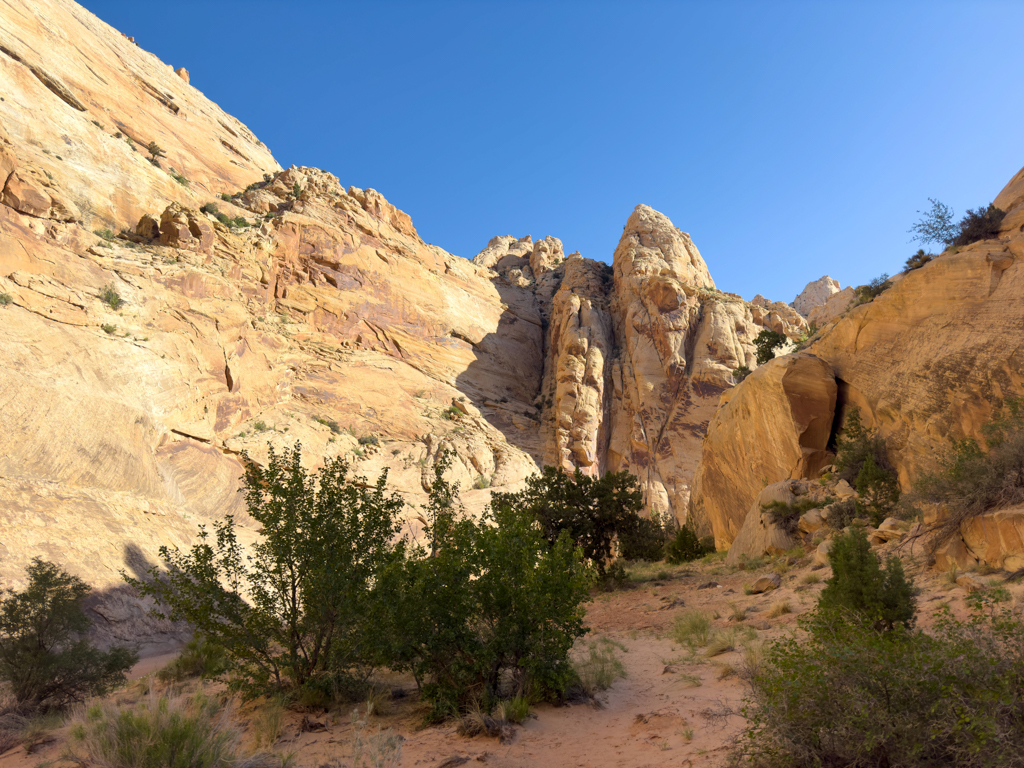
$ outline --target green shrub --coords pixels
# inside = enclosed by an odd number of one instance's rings
[[[103,287],[99,295],[100,300],[111,307],[114,310],[118,310],[125,303],[112,283]]]
[[[178,183],[183,186],[188,187],[190,186],[191,181],[182,174],[175,172],[173,168],[170,171],[170,176]]]
[[[525,489],[517,493],[496,493],[492,503],[501,508],[518,509],[539,522],[544,536],[552,546],[558,541],[563,531],[567,532],[571,540],[582,549],[584,556],[592,561],[600,577],[604,579],[616,539],[635,535],[640,525],[643,498],[636,477],[627,472],[607,473],[599,479],[584,474],[578,469],[572,474],[564,472],[559,468],[548,466],[540,473],[527,478]]]
[[[957,226],[957,233],[948,244],[954,247],[962,247],[978,241],[998,237],[1000,225],[1006,213],[990,204],[974,210],[968,210]]]
[[[791,533],[796,530],[800,517],[810,510],[826,506],[832,502],[831,497],[824,500],[814,500],[806,497],[796,501],[792,506],[780,501],[773,501],[762,506],[762,510],[768,513],[768,517],[773,523],[782,527]]]
[[[890,630],[899,623],[909,629],[914,623],[916,610],[913,595],[913,584],[905,575],[901,561],[896,557],[890,557],[883,569],[873,552],[863,530],[853,527],[849,532],[835,540],[828,556],[833,572],[819,598],[819,608],[824,611],[847,610],[861,615],[865,621],[875,622],[878,628]]]
[[[1024,684],[1024,629],[1018,615],[1005,611],[976,612],[969,621],[961,622],[944,613],[930,636],[898,624],[890,631],[881,630],[851,614],[816,611],[797,619],[807,634],[805,641],[791,636],[768,645],[750,676],[752,692],[744,709],[749,725],[734,755],[734,763],[769,768],[804,766],[878,766],[992,768],[1021,765],[1024,752],[1024,700],[1018,695]]]
[[[163,682],[177,682],[191,678],[215,678],[225,673],[228,668],[228,659],[225,649],[201,637],[193,637],[183,648],[177,657],[157,673],[157,678]]]
[[[751,371],[748,366],[742,365],[732,371],[732,375],[737,384],[741,382],[750,375]]]
[[[866,285],[859,286],[855,290],[860,303],[867,303],[873,300],[892,285],[888,274],[884,273],[882,275],[873,279]]]
[[[753,343],[756,349],[756,360],[758,365],[762,365],[773,359],[776,355],[776,350],[784,346],[788,340],[784,334],[778,333],[769,329],[764,329],[754,338]]]
[[[190,698],[173,698],[150,696],[137,705],[122,710],[110,702],[93,703],[81,713],[71,730],[72,754],[80,764],[89,764],[106,768],[234,768],[240,761],[236,752],[240,735],[229,726],[227,714],[213,699],[199,693]]]
[[[104,240],[109,242],[115,239],[115,235],[113,231],[108,228],[94,230],[94,234],[100,237]]]
[[[13,301],[13,297],[8,293],[4,292],[0,292],[0,306],[5,306],[10,305]]]
[[[314,417],[314,421],[328,427],[333,434],[340,434],[342,431],[337,422],[323,417]]]
[[[102,330],[109,335],[113,335],[116,332],[117,326],[113,324],[106,323],[101,325]]]
[[[362,446],[373,445],[379,445],[379,440],[376,436],[372,435],[366,435],[358,438],[358,444]]]
[[[576,639],[584,634],[583,617],[591,578],[581,554],[565,531],[549,546],[531,514],[517,506],[492,503],[480,521],[461,513],[456,487],[443,480],[452,460],[446,452],[436,463],[426,509],[426,546],[415,546],[404,561],[393,564],[382,579],[382,603],[389,611],[382,636],[390,639],[391,646],[380,646],[380,662],[397,671],[410,671],[422,685],[422,696],[431,706],[431,719],[454,717],[476,700],[488,711],[498,700],[528,693],[534,700],[561,699],[574,678],[568,655]]]
[[[125,681],[125,674],[138,659],[138,654],[133,650],[118,645],[107,652],[100,651],[83,637],[91,625],[80,604],[91,589],[83,581],[55,565],[36,557],[27,568],[29,584],[24,591],[4,590],[0,605],[0,679],[8,684],[20,707],[27,710],[60,708],[91,695],[101,695]]]
[[[675,620],[671,634],[672,638],[679,644],[697,647],[707,645],[710,636],[711,616],[707,613],[698,609],[689,609]]]
[[[461,418],[463,412],[454,405],[451,405],[445,410],[441,412],[442,419],[443,418],[450,421],[455,421]]]
[[[672,564],[679,564],[695,560],[715,551],[713,537],[708,541],[699,539],[688,524],[680,527],[673,538],[665,546],[665,555],[668,562]]]
[[[347,464],[341,458],[329,459],[319,471],[310,476],[301,463],[301,446],[297,443],[289,454],[279,455],[271,448],[266,469],[245,458],[244,486],[248,513],[262,527],[263,539],[252,546],[252,558],[243,557],[231,515],[214,524],[214,535],[201,526],[198,543],[186,552],[162,546],[159,552],[167,571],[154,567],[145,581],[123,577],[144,595],[154,597],[172,620],[185,620],[203,637],[224,649],[231,663],[231,685],[247,698],[289,688],[300,688],[322,676],[365,675],[368,649],[385,642],[379,620],[383,604],[377,593],[383,569],[403,558],[403,546],[393,541],[400,528],[399,515],[404,505],[398,495],[385,495],[386,473],[371,486],[360,479],[349,480]]]
[[[875,527],[892,514],[900,497],[899,481],[894,473],[879,466],[872,455],[868,455],[858,474],[855,485],[858,495],[856,506],[859,514],[866,515]]]
[[[573,666],[574,680],[572,687],[578,691],[585,698],[593,699],[597,693],[608,689],[616,680],[627,676],[626,668],[619,657],[613,644],[594,641],[588,644],[585,652],[574,654]]]
[[[994,419],[982,427],[985,448],[972,438],[955,441],[949,453],[943,458],[940,471],[923,476],[915,487],[915,495],[945,507],[946,516],[926,530],[939,533],[933,540],[933,547],[958,532],[965,521],[987,511],[1024,503],[1024,402],[1015,398],[1007,398],[1002,409]]]
[[[212,202],[208,202],[201,207],[199,211],[206,213],[216,216],[219,212],[219,208],[216,204]]]
[[[156,160],[157,158],[166,156],[165,152],[155,141],[151,141],[147,146],[146,149],[150,154],[152,159]]]
[[[956,228],[953,222],[953,210],[936,199],[928,198],[932,208],[926,213],[918,211],[923,217],[908,231],[914,235],[912,240],[926,243],[931,242],[949,244],[956,235]]]
[[[835,465],[838,477],[854,484],[859,495],[856,505],[858,514],[869,517],[876,526],[894,510],[900,495],[898,480],[887,460],[884,442],[862,424],[859,407],[852,407],[846,417],[837,444]]]
[[[669,539],[669,525],[663,522],[660,516],[655,511],[650,518],[640,516],[633,528],[622,533],[619,538],[619,548],[621,557],[630,561],[658,561],[665,558],[665,549]]]
[[[232,200],[232,196],[227,193],[220,193],[220,195],[219,195],[221,199],[227,202],[231,202]]]
[[[268,430],[268,425],[264,421],[260,420],[255,422],[252,429],[256,432],[262,432]]]
[[[931,254],[927,254],[923,249],[919,249],[914,255],[907,259],[905,266],[905,271],[911,271],[922,267],[935,257]]]
[[[302,193],[302,189],[297,181],[293,186],[292,192],[292,196],[295,200],[299,199]]]
[[[489,487],[492,481],[487,476],[480,474],[474,483],[474,488],[479,489],[485,489]]]
[[[832,504],[826,521],[829,527],[834,530],[841,530],[850,525],[857,516],[857,509],[855,500],[852,497]]]

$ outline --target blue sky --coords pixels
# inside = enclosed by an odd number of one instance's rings
[[[375,188],[411,216],[423,239],[470,259],[496,234],[556,236],[586,257],[609,261],[633,206],[649,203],[691,234],[721,289],[790,302],[805,283],[828,272],[845,286],[897,271],[915,249],[906,231],[934,196],[961,212],[989,202],[1024,163],[1023,45],[1024,3],[1016,2],[574,2],[319,2],[85,0],[85,6],[175,67],[186,66],[193,85],[253,129],[282,163],[323,167],[347,185]]]

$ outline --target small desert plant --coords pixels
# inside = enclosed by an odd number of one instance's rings
[[[704,653],[706,657],[711,658],[735,650],[736,640],[736,632],[733,630],[718,630],[708,640]]]
[[[101,238],[106,241],[111,241],[115,239],[115,235],[113,231],[108,228],[101,229],[96,229],[93,233]]]
[[[337,422],[323,417],[314,417],[314,421],[328,427],[333,434],[340,434],[342,431]]]
[[[372,435],[366,435],[358,438],[358,444],[362,446],[375,445],[379,445],[379,440],[376,436]]]
[[[189,179],[182,174],[175,172],[173,168],[170,171],[170,175],[176,182],[185,187],[189,187],[191,183]]]
[[[147,145],[146,149],[154,160],[160,157],[166,156],[165,151],[158,145],[156,141],[152,141]]]
[[[295,200],[299,199],[302,193],[302,189],[298,182],[294,182],[292,190],[292,196]]]
[[[823,500],[816,500],[809,498],[801,498],[791,505],[781,501],[774,501],[762,506],[762,510],[766,513],[771,521],[791,533],[795,531],[801,516],[810,510],[823,507],[832,502],[831,497]]]
[[[190,640],[175,659],[157,673],[157,678],[163,682],[177,682],[190,678],[214,678],[226,672],[228,667],[228,659],[224,649],[206,639],[197,636]]]
[[[254,735],[255,748],[266,747],[271,749],[281,736],[285,709],[283,699],[275,696],[263,702],[255,712],[252,720]]]
[[[527,719],[530,715],[530,704],[528,698],[521,695],[512,698],[499,701],[495,708],[495,716],[499,719],[511,723],[520,723]]]
[[[208,202],[201,207],[199,211],[206,213],[216,216],[219,212],[219,208],[216,204],[212,202]]]
[[[709,541],[699,539],[687,523],[678,529],[674,538],[665,545],[666,560],[672,564],[680,564],[698,559],[714,551],[713,538]]]
[[[732,371],[732,376],[737,384],[741,382],[752,373],[751,369],[745,365],[742,365]]]
[[[842,432],[837,441],[835,466],[840,478],[854,482],[859,495],[856,505],[857,513],[869,517],[876,526],[890,515],[898,502],[900,494],[898,480],[887,459],[885,445],[881,438],[867,429],[862,422],[859,407],[852,407],[844,420]],[[832,521],[839,505],[835,505],[830,513],[828,522],[831,527],[838,527]]]
[[[268,425],[264,421],[260,420],[255,422],[252,429],[256,432],[262,432],[268,430]]]
[[[885,273],[873,279],[866,285],[859,286],[855,290],[860,303],[868,303],[892,286],[888,274]]]
[[[108,305],[114,310],[118,310],[124,303],[113,284],[108,284],[102,288],[99,297],[101,301]]]
[[[990,204],[974,210],[968,210],[957,226],[956,236],[948,244],[954,247],[962,247],[981,240],[994,238],[998,236],[1000,224],[1005,216],[1003,211]]]
[[[745,621],[748,608],[745,606],[741,606],[733,602],[729,602],[730,612],[730,617],[733,621],[740,622]]]
[[[908,258],[905,264],[905,271],[911,271],[922,267],[933,259],[933,255],[925,253],[924,249],[919,249],[914,255]]]
[[[461,410],[454,405],[451,405],[445,410],[441,412],[442,419],[443,418],[450,421],[456,421],[463,415]]]
[[[377,685],[371,685],[367,693],[365,701],[365,709],[367,718],[374,715],[381,716],[388,715],[392,711],[393,701],[391,690],[385,686]]]
[[[598,692],[608,689],[616,679],[626,677],[626,670],[624,665],[617,655],[615,647],[611,644],[591,641],[585,654],[573,659],[572,666],[578,686],[586,697],[593,698]]]
[[[671,632],[672,638],[681,645],[696,646],[703,646],[707,644],[710,632],[711,618],[709,614],[699,609],[690,609],[677,618]]]
[[[784,601],[777,602],[772,605],[767,614],[767,618],[777,618],[786,614],[792,613],[792,609],[788,600],[782,600]]]
[[[4,292],[0,292],[0,306],[5,306],[10,305],[13,301],[13,297],[8,293]]]
[[[490,478],[484,475],[479,475],[474,483],[474,487],[477,489],[485,489],[489,487],[491,483]]]
[[[71,754],[77,761],[106,768],[228,768],[237,764],[238,732],[232,727],[229,713],[213,699],[199,693],[191,697],[167,698],[151,694],[137,705],[122,709],[110,702],[93,703],[79,712],[71,729]]]
[[[828,527],[837,531],[842,530],[851,524],[857,515],[856,501],[851,498],[832,504],[827,519]]]
[[[811,585],[815,584],[820,583],[821,577],[817,573],[813,572],[809,572],[800,578],[800,583],[804,585]]]
[[[109,335],[113,335],[117,330],[117,326],[113,324],[106,323],[101,325],[102,330]]]

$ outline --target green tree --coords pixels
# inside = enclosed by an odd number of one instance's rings
[[[146,581],[124,577],[143,594],[156,598],[171,619],[188,621],[201,636],[224,648],[231,662],[233,686],[249,697],[278,689],[306,686],[319,689],[346,684],[365,672],[382,632],[378,623],[381,604],[375,591],[382,571],[405,554],[402,545],[395,542],[403,500],[385,492],[386,470],[372,486],[360,478],[348,479],[348,465],[340,458],[328,460],[320,471],[310,474],[301,464],[301,446],[297,443],[289,455],[270,452],[266,469],[246,459],[244,489],[249,515],[262,526],[262,538],[247,556],[238,541],[232,516],[214,525],[214,535],[201,528],[198,543],[187,552],[162,547],[160,551],[167,572],[152,568]]]
[[[165,151],[158,145],[156,141],[151,141],[146,148],[153,160],[157,160],[160,157],[166,156]]]
[[[82,636],[91,625],[80,604],[91,589],[81,579],[48,562],[35,557],[27,569],[29,584],[25,591],[4,590],[0,606],[0,680],[8,682],[19,705],[25,709],[60,708],[91,695],[101,695],[125,681],[125,674],[138,659],[137,652],[126,647],[115,647],[107,652],[100,651]]]
[[[873,552],[863,530],[853,526],[848,533],[836,539],[829,554],[833,574],[819,597],[819,609],[823,611],[848,610],[858,614],[881,629],[891,630],[898,624],[911,629],[915,621],[916,609],[913,596],[913,583],[906,577],[899,557],[890,557],[883,569]]]
[[[856,502],[858,514],[866,514],[874,525],[878,525],[893,512],[900,497],[899,483],[895,474],[878,465],[873,455],[868,455],[857,475],[855,485],[858,495]]]
[[[697,559],[714,550],[713,539],[708,542],[702,542],[688,525],[683,525],[677,530],[675,537],[665,546],[666,558],[670,564],[679,564]],[[711,546],[707,547],[709,542]]]
[[[755,338],[753,342],[756,349],[756,360],[758,365],[762,365],[773,359],[776,355],[776,350],[784,346],[788,339],[785,335],[768,329],[763,329]]]
[[[583,604],[588,598],[589,576],[580,552],[563,532],[550,547],[532,517],[512,505],[492,505],[479,522],[463,514],[458,499],[458,488],[443,478],[451,460],[445,455],[436,463],[426,511],[426,542],[412,549],[407,559],[393,564],[382,579],[382,603],[387,607],[390,644],[380,646],[381,661],[393,669],[411,671],[432,707],[432,719],[454,716],[475,699],[488,708],[498,699],[525,694],[536,700],[561,698],[573,677],[567,654],[577,638],[585,633]]]
[[[917,211],[923,217],[912,226],[908,233],[914,234],[912,241],[941,243],[946,245],[950,244],[957,233],[957,229],[953,222],[954,211],[948,206],[935,199],[927,198],[932,207],[926,212]]]
[[[607,473],[600,479],[584,474],[577,468],[572,475],[549,465],[541,474],[528,477],[526,488],[520,492],[495,494],[491,503],[497,508],[517,509],[539,522],[544,536],[551,545],[556,544],[563,530],[594,564],[600,577],[604,579],[616,538],[634,536],[640,525],[643,496],[636,478],[627,472]]]
[[[884,442],[863,424],[859,407],[854,406],[849,409],[843,424],[843,429],[837,441],[835,465],[838,477],[854,484],[859,496],[856,502],[857,513],[870,517],[875,526],[891,514],[900,498],[899,480],[887,461]]]

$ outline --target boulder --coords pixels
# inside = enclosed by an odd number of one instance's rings
[[[829,554],[834,544],[834,540],[830,539],[827,539],[819,544],[814,555],[814,560],[815,564],[826,566],[830,566]]]
[[[857,295],[853,288],[849,287],[831,295],[823,304],[811,308],[807,315],[808,322],[821,327],[838,318],[857,302]]]
[[[990,566],[1009,571],[1014,571],[1024,568],[1024,507],[1019,506],[982,514],[971,519],[964,524],[961,531],[965,547],[980,560]]]
[[[4,188],[2,200],[3,204],[25,214],[42,218],[48,217],[51,204],[51,200],[44,186],[35,179],[28,177],[23,177],[23,173],[15,172],[11,174]]]
[[[144,214],[140,219],[135,229],[136,234],[147,239],[155,239],[160,237],[160,222],[154,217],[148,214]]]
[[[757,369],[740,385],[723,396],[721,405],[710,424],[695,478],[690,510],[691,516],[713,532],[718,549],[729,548],[742,527],[747,512],[764,486],[784,479],[817,477],[821,468],[833,461],[828,446],[835,408],[837,384],[829,366],[814,356],[804,353],[796,353],[773,360]]]
[[[857,493],[855,491],[846,480],[841,480],[834,486],[834,495],[841,501],[854,497]]]
[[[160,220],[160,240],[163,244],[178,248],[186,248],[206,252],[211,248],[214,240],[213,229],[208,221],[196,211],[184,207],[176,203],[172,203],[162,212]]]
[[[190,83],[190,78],[189,73],[187,69],[183,67],[176,69],[175,72],[186,84]]]
[[[985,590],[985,584],[970,574],[962,574],[956,580],[956,584],[965,589],[968,593],[972,593]]]
[[[781,577],[777,574],[772,573],[760,577],[750,586],[749,591],[752,594],[761,594],[781,587]]]
[[[798,525],[798,529],[801,533],[808,534],[812,534],[823,527],[826,523],[825,519],[820,509],[812,509],[801,515]]]
[[[17,166],[17,161],[12,151],[0,143],[0,194]]]
[[[727,565],[737,565],[743,557],[757,557],[767,554],[775,555],[783,553],[796,545],[797,541],[786,528],[773,522],[769,513],[762,508],[766,505],[777,501],[791,506],[796,500],[794,492],[795,481],[787,480],[766,487],[760,492],[746,515],[742,528],[730,547],[726,559]]]
[[[875,544],[883,544],[893,541],[900,541],[905,535],[910,526],[905,522],[891,517],[885,519],[878,528],[872,531],[868,536],[870,543]]]

